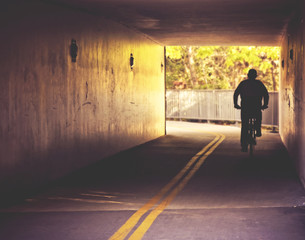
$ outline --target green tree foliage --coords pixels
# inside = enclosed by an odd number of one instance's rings
[[[235,89],[239,82],[247,78],[247,73],[249,69],[254,68],[258,71],[258,78],[265,84],[269,91],[278,91],[279,65],[279,61],[280,47],[256,47],[252,46],[232,47],[211,46],[207,47],[187,46],[175,46],[166,48],[167,63],[166,68],[167,72],[166,77],[167,88],[211,89]]]

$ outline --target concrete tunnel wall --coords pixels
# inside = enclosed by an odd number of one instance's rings
[[[303,1],[299,1],[302,3],[292,20],[288,25],[287,32],[282,41],[281,58],[282,64],[280,74],[281,74],[280,87],[280,132],[282,139],[295,163],[297,171],[305,188],[305,108],[305,69],[304,65],[305,63],[304,59],[305,55],[304,53],[305,35],[305,13]]]
[[[159,137],[165,133],[164,62],[164,47],[157,44],[143,35],[116,23],[88,13],[53,5],[26,2],[10,5],[2,8],[1,17],[0,60],[0,110],[1,114],[0,135],[0,192],[10,195],[35,188],[65,175],[70,172],[118,152]],[[78,51],[76,62],[71,62],[70,47],[72,38],[76,40]],[[131,52],[136,62],[132,71],[130,65],[130,56]]]

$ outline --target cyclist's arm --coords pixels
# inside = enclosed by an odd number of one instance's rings
[[[238,102],[238,96],[240,95],[241,91],[241,85],[240,83],[234,92],[233,100],[234,102],[234,107],[236,108],[240,108],[240,107],[237,102]]]
[[[264,103],[262,108],[267,108],[268,106],[269,100],[269,96],[268,91],[263,83],[262,84],[262,88]]]

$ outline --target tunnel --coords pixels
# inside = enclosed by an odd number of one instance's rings
[[[124,151],[151,141],[166,134],[165,105],[165,56],[166,46],[184,45],[205,46],[281,46],[279,106],[279,127],[280,137],[302,184],[305,186],[305,128],[304,122],[305,114],[304,106],[305,86],[304,53],[305,31],[304,21],[305,13],[304,0],[292,0],[159,0],[36,0],[24,1],[12,0],[1,2],[0,73],[0,107],[1,111],[0,134],[0,189],[5,200],[18,199],[30,192],[39,189],[60,179],[73,172]]]

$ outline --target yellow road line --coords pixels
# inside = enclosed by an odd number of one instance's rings
[[[148,202],[143,206],[127,220],[125,224],[121,226],[121,228],[108,239],[110,240],[122,240],[125,238],[138,222],[143,215],[148,211],[156,204],[157,204],[164,195],[177,183],[196,161],[205,152],[216,142],[221,138],[218,134],[212,141],[193,157],[191,159],[183,169],[164,187],[162,188],[160,192],[156,195]]]
[[[142,223],[130,237],[129,240],[141,240],[144,235],[156,219],[171,202],[176,196],[185,186],[202,165],[207,157],[212,153],[221,142],[226,138],[223,134],[220,139],[218,141],[209,151],[204,154],[190,171],[183,179],[173,190],[152,212],[148,215]]]

